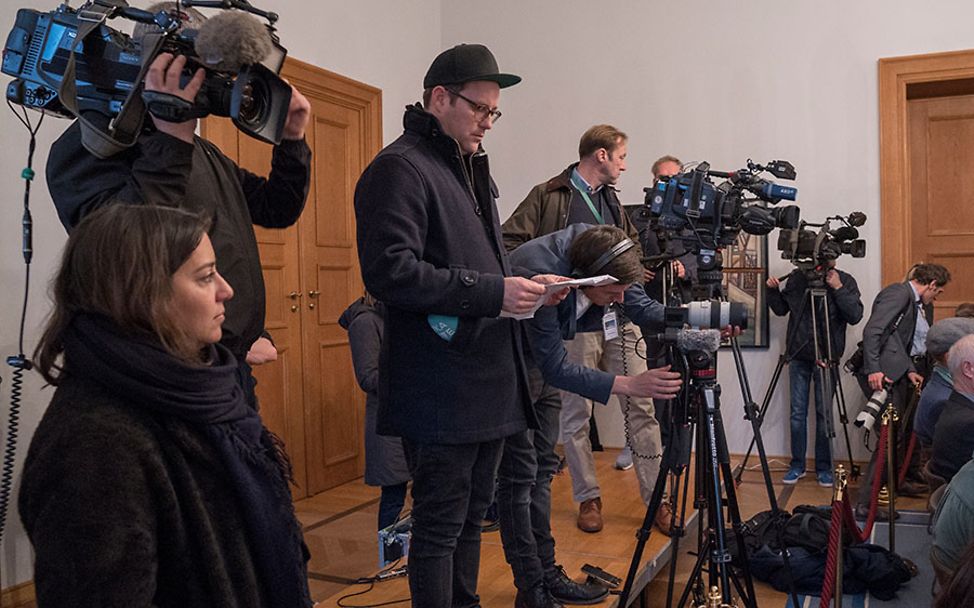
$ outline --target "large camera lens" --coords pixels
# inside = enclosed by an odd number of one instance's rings
[[[855,419],[854,424],[858,427],[863,428],[868,431],[871,430],[875,423],[877,418],[886,404],[888,396],[887,390],[882,389],[872,393],[870,398],[863,407]]]
[[[264,123],[266,118],[268,94],[266,87],[258,80],[250,79],[242,86],[239,110],[237,118],[241,123],[249,127],[258,127]]]
[[[866,250],[866,241],[863,239],[860,239],[842,244],[842,252],[850,255],[855,258],[861,258],[865,256]]]
[[[246,134],[275,145],[281,142],[291,97],[291,87],[261,64],[243,67],[235,81],[232,95],[230,116],[237,127]]]
[[[685,307],[667,307],[665,317],[667,326],[679,326],[688,325],[693,328],[706,329],[719,329],[730,325],[746,328],[748,323],[748,316],[747,309],[743,303],[735,302],[723,302],[715,300],[689,302]]]
[[[799,226],[800,218],[800,210],[798,206],[793,205],[789,205],[776,208],[770,211],[775,221],[775,226],[779,228],[794,229]]]

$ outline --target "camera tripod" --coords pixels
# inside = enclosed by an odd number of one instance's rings
[[[642,525],[636,533],[637,543],[618,605],[623,608],[627,605],[646,543],[663,499],[668,475],[673,474],[672,496],[679,496],[682,476],[689,466],[694,440],[696,444],[694,507],[701,513],[697,542],[697,559],[678,605],[684,608],[692,592],[697,604],[706,602],[708,590],[717,587],[724,603],[732,604],[732,587],[748,608],[756,608],[757,604],[743,540],[743,529],[720,410],[721,387],[717,381],[717,352],[704,350],[679,351],[671,344],[671,360],[681,363],[685,382],[680,394],[671,405],[669,442],[664,452],[659,473]],[[765,486],[775,522],[782,521],[768,466],[755,403],[753,401],[737,338],[730,339],[745,409],[745,418],[751,422],[764,474]],[[672,606],[681,527],[674,530],[666,607]],[[715,272],[701,273],[701,279],[705,281],[699,294],[719,294],[722,270],[718,259]],[[740,556],[740,575],[733,570],[727,540],[729,518]],[[783,556],[793,606],[799,606],[792,578],[788,551],[784,549]],[[685,522],[689,485],[684,486],[678,519]],[[704,585],[702,577],[706,565],[708,584]],[[780,545],[782,529],[776,525]]]
[[[802,297],[802,305],[795,318],[802,319],[806,310],[811,310],[812,341],[815,363],[815,391],[821,391],[823,413],[829,445],[830,471],[834,460],[832,444],[836,435],[833,416],[833,401],[838,412],[847,452],[850,476],[854,480],[860,476],[860,466],[854,462],[848,430],[848,415],[839,373],[838,360],[833,352],[834,344],[832,338],[830,306],[827,290],[822,276],[814,276],[809,282]],[[763,420],[777,387],[784,366],[792,361],[795,355],[807,345],[807,341],[793,348],[789,347],[794,337],[790,331],[786,339],[786,352],[780,355],[758,414],[759,426]],[[740,482],[756,441],[756,437],[751,443],[743,460],[735,473],[736,481]],[[824,318],[819,318],[819,310]],[[815,395],[816,407],[818,399]]]

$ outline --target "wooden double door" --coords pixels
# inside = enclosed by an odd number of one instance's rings
[[[262,417],[266,425],[286,442],[298,487],[294,491],[295,499],[312,495],[360,476],[364,467],[363,431],[365,398],[355,382],[346,332],[337,323],[346,306],[364,293],[356,253],[353,195],[358,177],[381,147],[381,93],[377,89],[289,58],[281,74],[310,100],[312,113],[305,138],[313,151],[310,194],[299,222],[287,229],[267,229],[255,226],[266,290],[265,327],[272,336],[279,353],[278,361],[254,367]],[[201,132],[241,166],[261,175],[268,174],[272,147],[240,133],[227,119],[207,118]]]

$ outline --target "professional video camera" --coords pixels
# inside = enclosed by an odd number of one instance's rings
[[[18,10],[15,23],[7,38],[3,53],[2,72],[15,77],[7,86],[6,97],[15,104],[69,118],[78,117],[118,143],[111,154],[133,143],[140,133],[145,109],[162,120],[181,121],[211,114],[230,117],[242,132],[269,143],[280,143],[290,101],[291,87],[278,76],[287,52],[280,44],[272,26],[278,15],[258,10],[244,0],[184,0],[180,5],[226,9],[203,22],[199,29],[181,28],[183,13],[162,11],[154,13],[130,7],[125,0],[91,0],[77,10],[64,3],[49,13],[27,8]],[[152,60],[163,51],[189,57],[182,78],[185,85],[200,66],[206,70],[205,81],[193,104],[171,95],[142,90],[144,74]],[[151,32],[138,40],[105,24],[116,16],[151,26]],[[122,113],[135,115],[122,129]],[[264,26],[252,14],[268,20]]]
[[[801,221],[799,228],[782,230],[779,234],[777,246],[783,258],[789,260],[797,267],[810,276],[822,276],[827,270],[827,262],[834,260],[843,254],[848,254],[855,258],[865,257],[866,241],[859,238],[857,227],[863,226],[867,219],[865,214],[857,211],[845,216],[834,216],[826,218],[824,223],[818,224]],[[830,226],[833,221],[842,222],[840,226],[834,229]],[[819,227],[817,233],[808,227]]]
[[[701,162],[691,171],[685,172],[657,184],[655,188],[645,188],[646,196],[645,204],[649,207],[657,229],[666,233],[669,238],[679,238],[696,252],[702,249],[714,249],[732,244],[741,230],[750,234],[761,235],[769,233],[774,227],[793,228],[798,225],[799,211],[794,205],[769,210],[756,202],[776,204],[783,200],[795,200],[798,189],[777,184],[759,177],[760,173],[767,171],[779,178],[793,180],[797,173],[788,161],[772,161],[763,167],[749,160],[746,168],[730,173],[711,170],[708,162]],[[711,177],[727,178],[721,185],[714,185]]]
[[[734,243],[742,230],[748,234],[765,235],[776,227],[795,228],[799,222],[799,208],[791,205],[768,210],[764,203],[776,204],[783,200],[794,200],[798,189],[777,184],[758,176],[766,171],[779,178],[792,180],[796,175],[794,167],[788,161],[772,161],[763,166],[748,160],[747,167],[731,173],[711,170],[708,162],[701,162],[691,171],[684,172],[658,184],[653,188],[643,188],[646,193],[645,203],[650,209],[652,227],[660,236],[661,241],[680,240],[687,251],[697,255],[697,279],[702,286],[719,284],[722,280],[723,259],[720,249]],[[720,184],[715,186],[710,177],[727,178]]]

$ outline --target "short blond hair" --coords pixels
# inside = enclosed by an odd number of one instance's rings
[[[610,156],[618,146],[627,141],[628,138],[626,134],[613,126],[606,124],[601,124],[590,127],[581,137],[579,144],[579,158],[582,159],[594,153],[600,149],[606,149]]]

